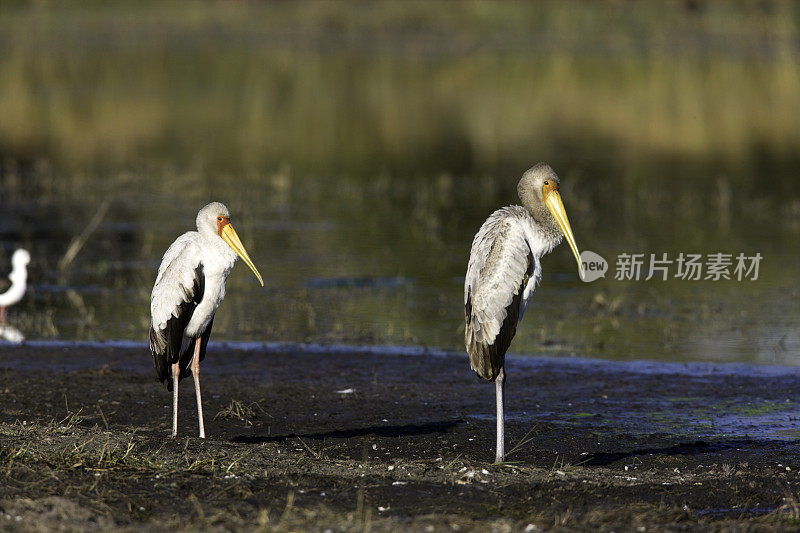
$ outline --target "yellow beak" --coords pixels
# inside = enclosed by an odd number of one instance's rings
[[[238,255],[249,266],[256,276],[262,287],[264,286],[263,280],[260,274],[250,258],[247,252],[232,225],[229,223],[222,228],[221,237]]]
[[[552,190],[545,196],[544,201],[546,206],[555,219],[570,246],[578,264],[580,278],[584,279],[584,269],[581,261],[580,256],[563,203],[560,194],[557,190]]]

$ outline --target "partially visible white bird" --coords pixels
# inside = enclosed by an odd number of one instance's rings
[[[551,251],[565,236],[577,260],[580,274],[583,279],[583,266],[558,189],[560,180],[548,165],[540,163],[524,173],[518,184],[518,194],[524,206],[508,206],[495,211],[483,224],[473,240],[464,286],[465,320],[465,342],[472,369],[482,378],[496,382],[497,430],[496,463],[504,461],[504,357],[541,275],[540,258]]]
[[[29,252],[24,249],[17,249],[12,256],[12,270],[9,276],[10,283],[10,287],[0,295],[0,324],[5,325],[6,321],[7,312],[6,308],[19,302],[23,297],[26,291],[27,285],[27,266],[30,262],[31,258]]]
[[[178,382],[191,373],[194,381],[199,422],[199,438],[205,438],[199,377],[199,363],[204,358],[216,310],[225,296],[226,280],[239,255],[252,270],[263,287],[263,281],[230,222],[230,213],[226,206],[218,202],[212,202],[199,211],[196,220],[197,231],[188,232],[177,238],[164,254],[151,296],[150,347],[157,376],[173,393],[173,436],[177,435]]]

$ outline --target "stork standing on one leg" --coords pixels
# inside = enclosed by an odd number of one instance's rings
[[[473,240],[465,281],[465,342],[472,369],[482,378],[495,382],[497,409],[497,432],[496,463],[504,461],[504,357],[541,275],[540,258],[558,245],[565,235],[577,261],[582,278],[583,266],[559,192],[559,179],[548,165],[540,163],[524,173],[518,184],[518,194],[524,206],[508,206],[495,211],[483,224]]]
[[[239,255],[252,270],[263,287],[263,281],[230,222],[230,213],[226,206],[218,202],[212,202],[199,211],[196,219],[197,231],[188,232],[177,238],[164,254],[151,296],[151,313],[150,346],[157,376],[173,393],[173,437],[177,435],[178,393],[178,381],[191,374],[194,381],[199,423],[199,438],[205,438],[199,377],[199,363],[204,358],[216,310],[225,296],[226,280]]]

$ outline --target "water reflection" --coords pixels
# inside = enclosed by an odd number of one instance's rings
[[[0,339],[1,339],[14,344],[18,344],[24,341],[25,338],[21,331],[15,327],[9,324],[0,324]]]
[[[30,295],[10,315],[29,338],[100,339],[146,339],[149,293],[162,252],[176,236],[192,227],[196,208],[212,197],[226,200],[252,258],[264,275],[266,288],[261,290],[239,265],[229,279],[229,294],[214,325],[218,339],[424,345],[460,349],[463,332],[463,276],[472,235],[488,211],[484,204],[501,205],[513,201],[513,193],[502,191],[488,198],[481,193],[483,178],[462,178],[458,202],[432,202],[441,180],[394,181],[380,186],[383,198],[374,195],[374,182],[351,178],[328,180],[293,176],[275,199],[273,183],[280,180],[266,176],[203,185],[180,204],[174,203],[170,182],[141,177],[116,190],[111,209],[65,272],[57,267],[71,239],[85,228],[104,195],[95,195],[92,183],[25,200],[19,190],[5,189],[17,201],[1,206],[9,212],[25,212],[25,228],[2,236],[4,243],[23,241],[33,252]],[[734,218],[728,240],[715,241],[717,226],[703,222],[703,214],[694,213],[691,251],[760,251],[764,257],[758,281],[614,281],[614,258],[618,252],[682,251],[682,238],[656,238],[672,215],[665,212],[650,223],[618,232],[616,217],[587,224],[579,213],[612,208],[592,205],[577,188],[565,196],[581,246],[598,251],[612,263],[607,277],[587,285],[577,280],[569,250],[561,246],[543,260],[544,277],[515,341],[515,351],[523,353],[630,359],[741,361],[794,365],[797,349],[798,290],[794,285],[797,257],[780,232],[753,236],[745,229],[753,220]],[[617,216],[649,218],[639,212]],[[702,242],[716,243],[705,249],[697,246]]]

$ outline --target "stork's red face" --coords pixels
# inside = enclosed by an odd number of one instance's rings
[[[218,214],[217,218],[218,234],[227,245],[249,266],[258,279],[261,285],[264,285],[262,277],[253,263],[232,225],[228,216]]]
[[[543,199],[546,200],[548,195],[553,191],[558,191],[559,185],[555,180],[550,179],[544,180],[542,189],[543,195]]]
[[[221,215],[217,217],[218,233],[218,234],[221,238],[223,230],[225,226],[230,224],[230,220],[229,217],[226,217]]]

